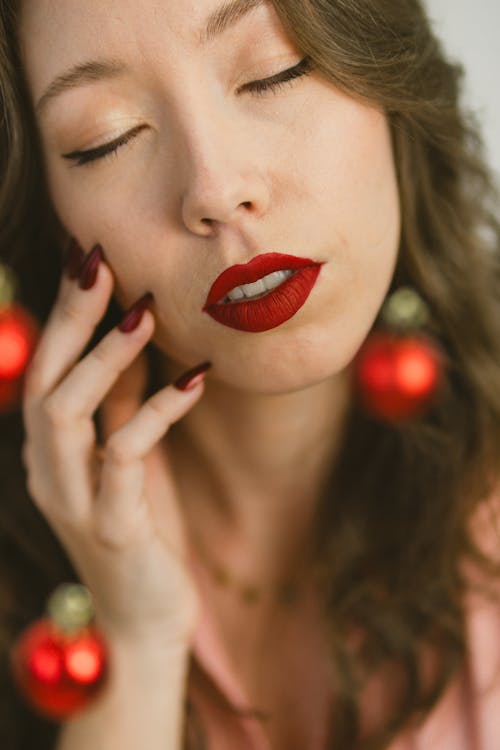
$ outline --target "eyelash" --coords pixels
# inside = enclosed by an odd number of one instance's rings
[[[242,86],[241,90],[246,90],[255,96],[261,96],[269,91],[275,92],[288,83],[293,85],[293,81],[309,74],[313,66],[310,57],[306,57],[295,66],[266,79],[251,82]],[[110,157],[116,154],[119,148],[125,145],[135,137],[146,125],[139,125],[113,142],[85,151],[76,151],[63,155],[63,158],[76,162],[71,166],[79,166],[88,165],[105,157]]]
[[[276,91],[286,84],[294,82],[293,80],[307,75],[311,72],[312,66],[312,60],[308,57],[306,57],[293,67],[280,72],[272,77],[258,81],[250,82],[241,88],[248,90],[253,95],[260,96],[267,91]]]

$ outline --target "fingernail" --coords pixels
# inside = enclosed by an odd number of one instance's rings
[[[77,278],[80,272],[81,267],[85,258],[85,253],[75,238],[71,238],[70,244],[64,259],[64,269],[67,276],[72,280]]]
[[[185,391],[194,388],[198,383],[202,381],[208,369],[212,366],[212,362],[205,362],[181,375],[173,384],[178,390]]]
[[[141,321],[144,313],[154,298],[152,293],[148,292],[135,303],[126,313],[118,327],[120,331],[127,333],[132,331],[137,328]]]
[[[79,277],[79,285],[81,289],[86,290],[90,289],[96,282],[99,265],[103,257],[103,253],[101,245],[97,243],[86,258],[80,270]]]

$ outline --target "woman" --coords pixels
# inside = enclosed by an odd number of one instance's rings
[[[468,619],[487,602],[489,623],[497,622],[497,605],[485,597],[467,608],[479,575],[494,590],[499,573],[485,541],[483,515],[496,505],[500,446],[499,225],[492,211],[495,195],[474,122],[459,109],[461,68],[446,61],[417,0],[237,2],[221,8],[215,0],[125,1],[2,1],[3,184],[0,208],[4,256],[20,275],[24,297],[45,326],[26,376],[21,414],[4,417],[2,616],[4,654],[59,581],[76,579],[94,593],[96,620],[110,647],[111,681],[90,709],[59,727],[31,714],[17,697],[5,673],[3,731],[12,748],[47,747],[195,748],[468,748],[493,750],[492,718],[470,670],[479,645]],[[374,326],[385,299],[404,284],[416,288],[432,310],[428,330],[444,352],[445,375],[439,398],[424,416],[399,425],[377,419],[358,406],[352,390],[355,356]],[[474,698],[463,711],[460,690]],[[288,292],[270,293],[289,279]]]

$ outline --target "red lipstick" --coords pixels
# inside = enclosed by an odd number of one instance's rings
[[[248,263],[235,265],[225,270],[213,283],[208,294],[203,310],[219,323],[235,329],[250,332],[260,332],[274,328],[292,317],[305,303],[316,281],[323,263],[295,256],[272,252],[257,256]],[[227,294],[236,287],[245,284],[253,283],[273,272],[290,270],[294,273],[276,287],[253,299],[244,299],[240,301],[224,301]]]

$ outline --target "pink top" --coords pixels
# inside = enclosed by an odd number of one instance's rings
[[[500,750],[500,604],[494,604],[475,594],[469,594],[466,604],[467,611],[468,655],[465,666],[422,725],[405,731],[393,742],[388,750]],[[202,615],[192,648],[194,664],[206,675],[205,689],[189,687],[189,695],[199,713],[208,737],[210,750],[272,750],[261,720],[257,717],[234,717],[221,709],[210,697],[210,690],[216,691],[228,701],[239,708],[249,707],[250,703],[232,670],[209,608],[203,600],[202,576],[196,576],[200,581],[200,594],[202,598]],[[475,524],[483,548],[498,555],[500,536],[490,517],[487,507],[483,506],[477,513]],[[380,715],[382,692],[375,682],[364,693],[362,713],[369,725],[370,716]],[[314,745],[310,745],[306,750],[326,750],[325,737],[318,737]],[[311,694],[311,712],[320,710]]]

